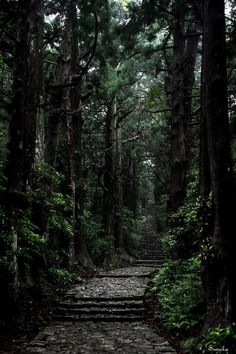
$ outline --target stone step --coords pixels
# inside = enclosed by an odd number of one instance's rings
[[[115,296],[107,297],[84,297],[72,295],[68,295],[64,297],[64,301],[66,300],[70,300],[78,302],[86,302],[91,303],[97,302],[95,303],[106,302],[113,302],[128,301],[132,302],[133,301],[143,301],[143,296],[138,295],[136,296],[119,296],[113,297]]]
[[[154,268],[157,267],[161,267],[163,264],[163,262],[159,262],[157,261],[153,262],[152,260],[151,264],[148,260],[145,262],[141,262],[141,261],[134,264],[138,265],[143,266],[150,268],[150,267]]]
[[[142,254],[139,256],[142,256],[142,259],[149,260],[155,260],[157,263],[157,261],[162,262],[162,263],[166,261],[166,257],[158,257],[160,256],[155,257],[155,255]]]
[[[140,257],[138,258],[143,259],[150,259],[151,256],[153,256],[153,259],[158,259],[156,258],[164,259],[167,257],[164,255],[160,255],[153,253],[145,252],[141,252],[139,253]],[[149,257],[145,258],[145,256],[146,255]]]
[[[165,259],[161,260],[162,259],[156,258],[156,259],[152,257],[145,257],[146,260],[155,260],[156,265],[157,264],[160,264],[161,265],[165,263]],[[146,263],[140,262],[142,263],[137,263],[134,265],[139,266],[137,265],[142,266],[146,266]]]
[[[146,277],[150,278],[151,276],[149,272],[148,273],[142,274],[112,274],[101,273],[96,276],[96,278],[133,278],[131,277],[140,278],[146,278]]]
[[[140,260],[135,260],[133,264],[136,265],[145,263],[146,264],[160,264],[164,263],[160,260],[161,261],[154,259],[138,259]]]
[[[143,308],[143,300],[128,300],[124,301],[105,301],[107,302],[101,301],[103,302],[98,301],[94,301],[88,302],[89,301],[73,302],[61,302],[59,303],[59,307],[68,308],[97,308],[98,306],[110,308],[118,308],[122,307],[129,308]]]
[[[165,258],[167,256],[163,253],[159,253],[159,252],[144,250],[146,251],[139,252],[143,254],[153,255],[157,256],[161,258]]]
[[[85,309],[79,308],[68,308],[60,307],[56,310],[55,314],[56,316],[67,315],[83,316],[86,315],[88,316],[93,315],[108,315],[108,316],[112,315],[116,316],[121,315],[121,316],[128,315],[126,316],[132,315],[139,316],[143,316],[145,311],[144,307],[142,308],[122,308],[124,307],[116,308],[97,307],[91,308],[83,308]]]
[[[98,322],[140,322],[144,320],[144,316],[136,315],[130,315],[130,316],[123,314],[125,315],[112,315],[114,314],[106,315],[93,314],[89,315],[80,315],[82,316],[74,315],[55,315],[54,318],[55,321],[66,322],[83,322],[87,321]]]

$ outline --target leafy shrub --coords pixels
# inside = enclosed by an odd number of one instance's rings
[[[38,161],[35,166],[33,186],[27,191],[27,198],[32,204],[36,206],[36,212],[39,205],[45,211],[47,218],[46,231],[49,236],[46,241],[48,246],[44,248],[47,255],[47,259],[50,265],[59,266],[67,261],[68,257],[67,253],[68,241],[72,234],[73,230],[70,215],[71,217],[72,204],[70,196],[60,191],[60,186],[63,182],[65,178],[62,174],[58,172],[51,166],[43,162]],[[39,229],[41,226],[41,220],[39,220]]]
[[[44,161],[38,161],[35,163],[34,178],[34,184],[38,186],[42,184],[51,183],[55,186],[54,187],[58,186],[63,182],[64,176],[55,169],[55,168],[48,164],[43,162]]]
[[[31,222],[28,213],[25,212],[19,222],[19,234],[18,232],[19,241],[18,239],[19,245],[18,252],[19,256],[24,258],[25,259],[30,259],[34,257],[35,256],[42,256],[42,255],[44,251],[44,241],[43,236],[39,235],[37,227]]]
[[[139,246],[140,240],[140,236],[137,227],[137,221],[133,218],[133,214],[129,209],[125,208],[124,207],[123,216],[123,229],[125,244],[125,248],[128,253],[132,256],[136,256]]]
[[[204,336],[199,346],[199,350],[203,353],[207,353],[211,351],[216,351],[217,347],[220,351],[224,351],[220,349],[225,349],[225,351],[234,344],[234,349],[236,349],[236,326],[224,326],[220,325],[213,328],[209,329]]]
[[[186,259],[192,257],[194,253],[198,252],[200,247],[200,231],[201,226],[199,220],[200,211],[202,207],[202,201],[198,194],[198,177],[194,175],[193,181],[189,183],[186,197],[183,205],[179,207],[177,211],[171,214],[169,220],[169,228],[162,238],[162,246],[164,251],[172,258],[174,254],[181,255],[181,257]]]
[[[51,267],[48,272],[49,272],[49,276],[51,281],[56,284],[69,284],[76,281],[82,281],[82,277],[81,279],[77,274],[73,273],[70,272],[62,268],[52,267]]]
[[[7,255],[5,251],[10,245],[10,240],[9,236],[7,236],[5,231],[6,217],[5,211],[3,207],[1,205],[0,207],[0,263],[7,258]]]
[[[95,264],[99,264],[103,259],[105,253],[112,241],[112,237],[109,235],[103,236],[102,228],[100,219],[95,217],[94,216],[89,210],[85,210],[83,216],[80,218],[82,227],[83,233],[85,237],[87,246],[90,254]]]
[[[203,306],[204,303],[203,298],[203,292],[200,275],[200,261],[199,257],[194,257],[186,261],[172,261],[165,264],[157,273],[153,280],[153,286],[149,289],[148,294],[154,294],[157,300],[158,304],[156,315],[166,329],[172,331],[182,332],[195,327],[201,320],[201,316],[199,315],[199,311]]]

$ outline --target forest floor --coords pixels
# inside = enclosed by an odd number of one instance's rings
[[[160,249],[158,239],[152,222],[148,220],[142,229],[142,241],[140,259],[133,262],[131,266],[98,273],[94,278],[89,280],[84,284],[79,284],[66,291],[65,295],[59,302],[51,322],[43,329],[27,344],[22,344],[19,353],[26,354],[46,353],[51,354],[90,354],[123,353],[130,354],[134,353],[145,354],[175,354],[176,352],[167,341],[155,330],[149,326],[144,305],[144,292],[154,268],[162,263],[164,257]]]

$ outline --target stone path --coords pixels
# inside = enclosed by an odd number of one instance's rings
[[[84,285],[78,285],[67,292],[64,298],[60,303],[55,314],[54,321],[43,330],[36,337],[27,347],[22,349],[22,354],[34,354],[38,353],[57,354],[107,354],[111,353],[138,354],[176,354],[167,341],[155,333],[145,322],[145,311],[143,303],[143,294],[152,270],[163,262],[164,256],[160,249],[159,241],[155,232],[153,221],[149,220],[144,226],[142,248],[140,255],[140,260],[135,261],[132,266],[101,273]]]

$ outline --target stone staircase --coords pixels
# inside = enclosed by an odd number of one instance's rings
[[[160,236],[156,230],[156,224],[154,219],[150,217],[143,225],[140,230],[141,235],[142,235],[140,247],[139,259],[134,262],[134,266],[156,267],[161,266],[165,260],[165,254],[161,247]]]
[[[143,301],[142,297],[138,297],[102,298],[94,298],[80,299],[76,302],[65,302],[61,303],[57,310],[55,317],[55,320],[60,321],[109,321],[139,321],[143,320],[144,316],[144,310]]]
[[[136,266],[131,266],[107,272],[102,272],[83,287],[78,287],[71,290],[59,304],[54,316],[54,320],[59,321],[95,321],[93,322],[104,321],[120,322],[129,321],[143,321],[145,317],[145,311],[143,301],[143,294],[147,282],[150,276],[150,267]]]
[[[54,321],[34,339],[22,353],[48,353],[52,354],[61,353],[90,354],[94,353],[99,354],[121,353],[154,354],[176,354],[167,341],[152,331],[145,322],[145,310],[143,300],[143,295],[148,281],[154,269],[162,264],[165,258],[160,246],[160,241],[156,233],[153,220],[149,218],[141,229],[142,237],[140,256],[131,266],[100,273],[94,278],[83,285],[78,285],[68,291],[65,296],[60,302],[54,316]]]
[[[99,284],[104,284],[102,288],[103,293],[99,292],[97,294],[95,288],[98,289],[98,285],[93,285],[94,279],[91,283],[92,288],[86,285],[85,292],[78,289],[71,293],[67,294],[65,298],[59,304],[54,317],[55,321],[103,321],[143,321],[145,318],[145,311],[143,303],[143,291],[155,267],[161,266],[165,259],[165,256],[161,249],[159,236],[156,232],[154,219],[149,218],[140,229],[142,237],[141,242],[140,259],[134,261],[132,266],[113,270],[108,272],[101,272],[96,275],[95,282],[100,279]],[[128,289],[134,279],[137,283],[137,279],[141,280],[142,286],[139,283],[140,295],[134,294],[132,296],[130,289],[126,294],[122,292],[119,296],[116,296],[124,286]],[[111,283],[113,287],[112,292],[110,288]],[[104,289],[110,290],[104,293]]]

